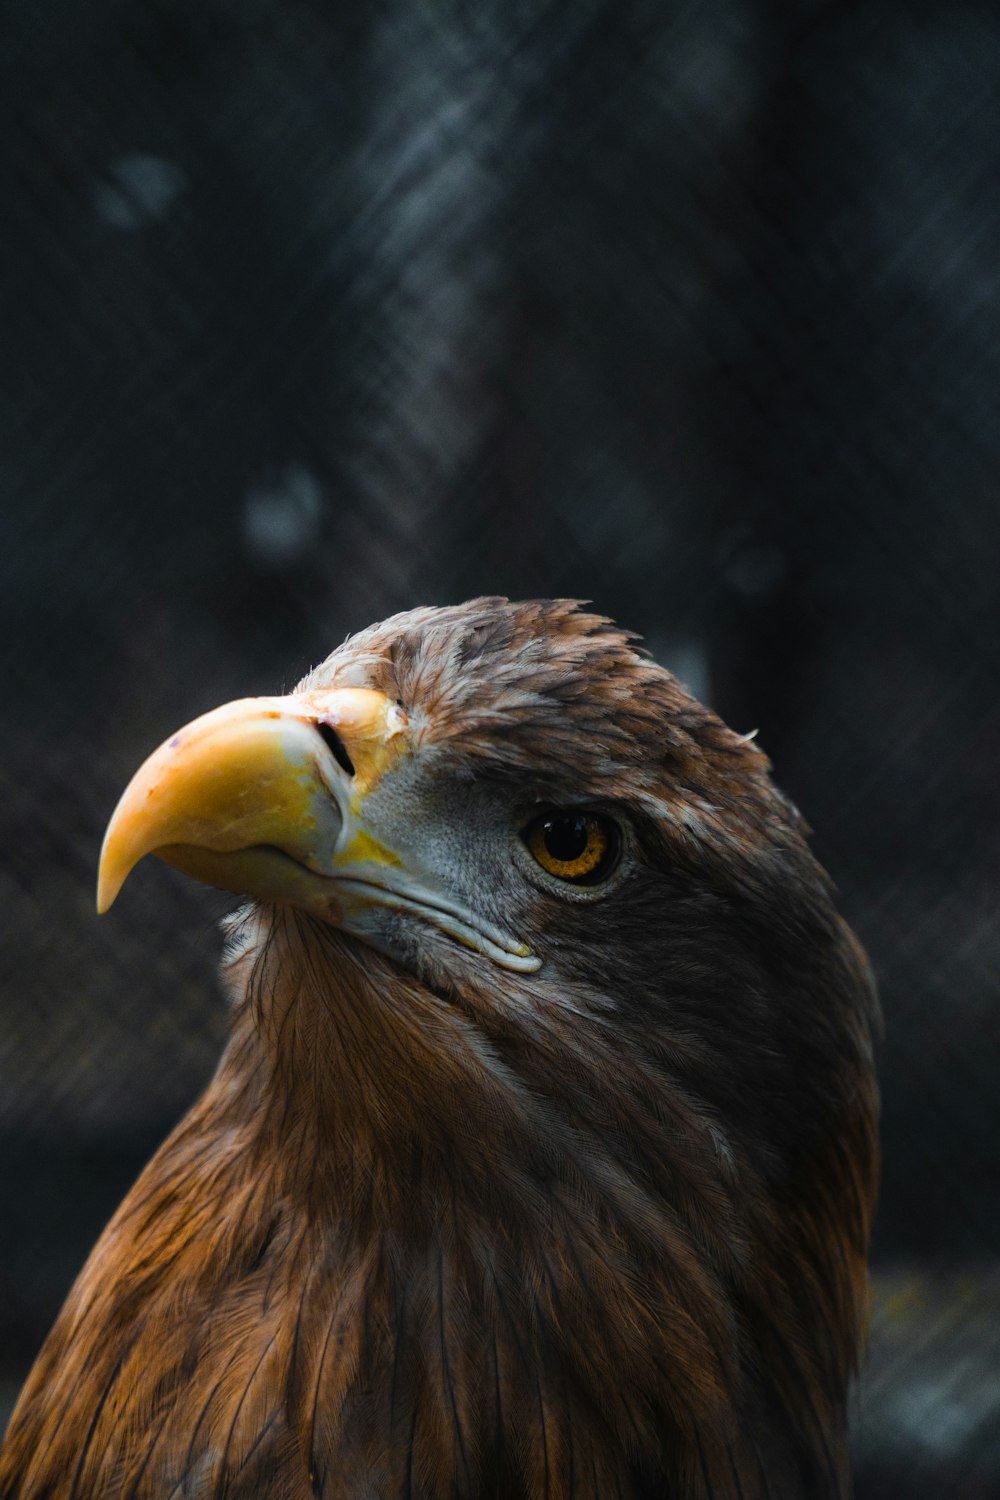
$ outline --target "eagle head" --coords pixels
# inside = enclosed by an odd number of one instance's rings
[[[773,785],[765,755],[699,703],[613,624],[566,601],[514,604],[496,598],[400,615],[348,639],[288,696],[240,700],[196,719],[152,755],[123,794],[101,852],[99,906],[105,910],[144,854],[250,899],[229,921],[223,972],[232,1004],[232,1038],[210,1088],[146,1170],[92,1255],[26,1388],[7,1442],[34,1481],[17,1494],[70,1494],[54,1477],[64,1461],[80,1496],[188,1493],[207,1495],[481,1497],[841,1497],[847,1492],[846,1399],[861,1337],[876,1160],[871,977],[791,804]]]

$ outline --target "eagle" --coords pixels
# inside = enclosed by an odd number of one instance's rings
[[[575,602],[484,600],[399,614],[346,640],[290,694],[233,701],[180,729],[140,767],[111,818],[100,859],[98,909],[110,907],[132,867],[149,853],[246,901],[226,922],[222,973],[232,1033],[211,1083],[130,1189],[83,1268],[22,1391],[0,1457],[3,1500],[843,1500],[850,1493],[847,1410],[865,1324],[867,1254],[877,1171],[877,1099],[871,1051],[877,1011],[870,970],[763,752],[696,701],[622,629]]]

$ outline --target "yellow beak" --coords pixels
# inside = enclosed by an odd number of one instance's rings
[[[527,946],[473,910],[421,863],[418,848],[399,853],[381,843],[362,817],[364,801],[411,746],[405,711],[374,689],[353,688],[234,701],[193,721],[153,752],[132,779],[109,822],[100,857],[97,906],[102,914],[112,905],[133,867],[149,853],[206,883],[249,897],[283,903],[313,912],[374,946],[393,952],[385,927],[387,912],[428,923],[505,968],[530,972],[541,964]]]
[[[109,909],[133,867],[150,852],[198,879],[237,893],[310,907],[323,906],[331,894],[322,884],[348,852],[344,844],[358,838],[351,812],[405,750],[408,736],[406,714],[383,695],[368,689],[345,689],[282,697],[239,699],[200,717],[176,733],[145,761],[123,794],[108,826],[100,856],[97,903],[99,913]],[[364,854],[368,860],[399,862],[368,838]]]

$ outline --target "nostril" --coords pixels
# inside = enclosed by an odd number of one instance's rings
[[[323,739],[337,763],[347,775],[353,777],[355,773],[355,768],[341,738],[330,724],[319,721],[316,725],[317,731]]]

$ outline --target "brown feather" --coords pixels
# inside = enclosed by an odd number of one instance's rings
[[[519,605],[487,599],[456,609],[415,611],[352,638],[306,681],[375,687],[404,702],[426,760],[456,784],[519,784],[554,800],[573,791],[628,808],[644,856],[644,876],[586,907],[541,900],[527,913],[529,942],[547,961],[536,975],[495,970],[434,934],[407,969],[302,913],[250,907],[234,919],[223,976],[233,1003],[232,1037],[210,1088],[149,1164],[97,1244],[27,1381],[0,1459],[0,1495],[21,1500],[162,1500],[171,1495],[289,1500],[344,1497],[736,1500],[836,1500],[848,1493],[845,1401],[862,1334],[866,1256],[876,1170],[872,987],[862,952],[835,912],[795,811],[771,785],[766,757],[695,702],[622,631],[564,601]]]

